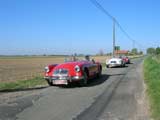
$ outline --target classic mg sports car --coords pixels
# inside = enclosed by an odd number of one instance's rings
[[[131,62],[130,58],[126,56],[123,56],[122,59],[124,60],[126,64],[130,64]]]
[[[57,85],[67,85],[76,82],[80,84],[81,86],[85,86],[90,79],[94,77],[98,77],[100,76],[102,71],[102,67],[100,63],[98,62],[93,61],[95,60],[90,60],[89,56],[87,56],[86,55],[85,60],[80,60],[80,61],[74,58],[72,61],[67,61],[66,59],[66,62],[62,64],[55,64],[49,65],[45,67],[45,77],[44,77],[46,81],[47,81],[50,86]]]
[[[125,67],[125,61],[121,58],[112,58],[108,61],[107,59],[106,62],[106,66],[107,68],[116,67]]]

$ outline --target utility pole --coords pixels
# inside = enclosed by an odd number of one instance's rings
[[[98,0],[90,0],[94,5],[106,15],[113,21],[113,34],[112,32],[113,36],[113,49],[112,53],[113,51],[112,56],[115,57],[115,38],[116,40],[115,35],[115,26],[116,24],[119,28],[124,34],[127,38],[133,41],[133,43],[133,47],[135,47],[135,45],[134,45],[136,41],[134,41],[132,40],[130,36],[128,34],[122,27],[119,23],[106,9],[98,2],[96,1]]]
[[[114,59],[115,55],[115,18],[113,16],[113,51],[112,56]]]

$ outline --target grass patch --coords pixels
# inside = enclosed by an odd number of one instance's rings
[[[150,105],[151,115],[155,120],[160,120],[160,64],[158,58],[157,59],[153,59],[153,57],[149,57],[145,59],[144,64],[144,70],[145,82],[147,86],[147,93],[149,97],[150,101]]]
[[[36,77],[36,78],[28,80],[25,80],[13,82],[0,83],[0,91],[11,90],[22,89],[23,90],[24,89],[31,88],[42,85],[46,85],[47,84],[45,80],[41,77]]]

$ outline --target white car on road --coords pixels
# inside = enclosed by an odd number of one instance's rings
[[[122,60],[124,59],[118,58],[112,58],[108,61],[107,59],[106,62],[106,66],[107,68],[114,67],[125,67],[125,61]]]

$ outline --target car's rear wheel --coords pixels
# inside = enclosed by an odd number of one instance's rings
[[[131,63],[129,59],[128,64],[130,64]]]
[[[97,76],[99,78],[101,76],[102,72],[102,67],[100,66]]]

